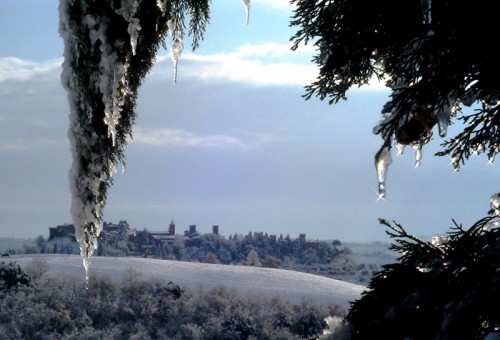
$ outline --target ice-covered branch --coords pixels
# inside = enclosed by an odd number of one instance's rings
[[[64,59],[61,81],[68,94],[70,125],[68,132],[73,161],[69,176],[72,201],[71,211],[76,233],[86,269],[88,269],[89,259],[96,248],[108,189],[111,185],[117,164],[123,163],[127,136],[131,135],[136,115],[134,110],[139,86],[153,64],[157,51],[169,29],[167,22],[171,19],[175,22],[181,22],[187,13],[196,14],[192,20],[193,34],[200,36],[208,19],[208,1],[195,2],[183,1],[175,2],[175,8],[169,3],[159,0],[60,0],[59,10],[60,18],[59,32],[64,42]]]

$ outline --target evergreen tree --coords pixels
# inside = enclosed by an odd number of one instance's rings
[[[382,137],[382,146],[375,156],[380,198],[385,196],[385,179],[388,165],[392,162],[391,149],[409,145],[417,150],[417,166],[422,147],[431,140],[436,125],[440,136],[446,137],[448,124],[458,120],[464,129],[456,135],[443,141],[439,156],[449,155],[456,171],[472,155],[484,152],[491,163],[500,149],[500,69],[495,50],[488,47],[498,31],[494,3],[483,0],[474,3],[448,0],[371,1],[367,0],[291,0],[297,6],[290,25],[299,27],[293,38],[295,49],[301,43],[313,42],[319,49],[314,61],[320,68],[319,78],[306,88],[306,100],[315,95],[332,103],[346,98],[347,91],[354,86],[362,86],[376,79],[383,80],[391,92],[390,99],[382,109],[382,119],[373,131]],[[425,242],[408,234],[400,225],[381,220],[396,241],[394,248],[403,254],[397,263],[388,265],[373,279],[362,298],[353,303],[342,329],[331,336],[336,339],[348,328],[352,339],[382,338],[387,339],[480,339],[500,328],[500,318],[496,307],[500,299],[498,268],[500,261],[500,236],[499,232],[500,194],[492,195],[490,215],[480,220],[468,230],[455,223],[448,236]]]
[[[438,155],[450,155],[455,169],[472,155],[485,151],[491,163],[499,150],[500,140],[500,82],[500,68],[494,49],[488,48],[493,34],[498,31],[496,23],[495,3],[483,0],[474,3],[445,0],[412,0],[401,2],[390,1],[348,0],[292,0],[297,7],[290,24],[299,28],[293,38],[295,50],[300,43],[314,42],[319,52],[313,59],[320,69],[318,80],[306,87],[305,99],[315,95],[322,99],[328,98],[331,104],[346,98],[346,93],[351,87],[364,85],[376,78],[383,80],[391,91],[390,99],[382,109],[382,119],[374,129],[375,133],[381,135],[383,140],[382,146],[377,155],[381,197],[385,196],[385,173],[391,161],[390,149],[395,146],[410,145],[419,150],[431,139],[434,125],[438,126],[440,136],[446,136],[448,123],[458,119],[465,125],[461,133],[443,142],[443,149]],[[463,106],[476,108],[472,114],[461,114]]]
[[[251,266],[260,266],[261,264],[258,253],[253,249],[251,249],[248,253],[246,259],[245,264]]]
[[[490,333],[498,331],[500,324],[500,312],[497,307],[500,302],[500,275],[498,271],[500,260],[500,231],[498,217],[486,217],[467,230],[456,223],[447,237],[436,237],[428,243],[408,234],[400,224],[394,225],[385,220],[379,221],[389,228],[388,234],[396,240],[392,248],[403,254],[397,263],[387,265],[372,280],[362,299],[353,304],[346,319],[354,326],[353,339],[379,338],[390,339],[483,339]]]

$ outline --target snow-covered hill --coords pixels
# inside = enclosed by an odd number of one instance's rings
[[[91,257],[89,275],[106,275],[117,280],[121,280],[124,273],[131,267],[146,277],[156,277],[171,281],[183,287],[198,288],[200,285],[208,289],[221,285],[234,288],[242,294],[257,294],[270,297],[277,296],[295,302],[299,302],[303,299],[312,299],[318,303],[329,304],[336,304],[349,308],[349,302],[356,300],[366,288],[363,286],[309,274],[286,270],[258,267],[195,263],[139,258],[117,257]],[[85,281],[85,272],[80,255],[16,255],[4,259],[8,261],[14,261],[23,266],[27,265],[36,257],[43,257],[49,266],[51,275],[62,273],[74,275]]]

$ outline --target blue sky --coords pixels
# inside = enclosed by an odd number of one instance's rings
[[[407,149],[402,157],[395,157],[389,170],[387,199],[377,201],[377,185],[373,157],[380,144],[380,138],[371,133],[389,93],[379,85],[349,91],[349,100],[333,106],[315,99],[303,101],[304,86],[314,80],[317,70],[311,62],[312,50],[308,46],[291,53],[289,39],[295,30],[287,26],[292,10],[287,0],[252,1],[250,24],[245,26],[245,9],[239,0],[213,1],[210,23],[204,41],[195,53],[186,48],[180,60],[177,85],[172,85],[173,69],[166,50],[161,51],[156,64],[139,91],[137,124],[127,150],[125,172],[117,172],[104,213],[104,221],[128,220],[137,229],[162,230],[174,219],[179,233],[196,223],[200,232],[209,232],[216,223],[224,235],[257,231],[295,236],[305,232],[308,238],[337,239],[344,241],[388,241],[385,229],[377,223],[379,217],[400,222],[412,233],[427,236],[446,232],[454,219],[467,226],[487,214],[490,195],[497,192],[498,165],[488,165],[484,157],[476,157],[454,174],[448,158],[434,158],[440,142],[438,138],[425,148],[421,167],[415,169],[412,149]],[[8,0],[0,3],[0,237],[48,237],[48,228],[71,221],[68,176],[71,159],[67,137],[69,107],[60,79],[63,43],[58,34],[58,0]]]

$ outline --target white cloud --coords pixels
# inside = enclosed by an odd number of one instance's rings
[[[40,150],[44,150],[48,148],[60,147],[64,146],[67,147],[67,141],[64,139],[9,139],[0,139],[0,150],[6,152],[11,151],[25,151]]]
[[[226,81],[257,86],[298,86],[302,87],[310,84],[317,79],[319,70],[317,66],[311,60],[315,50],[314,45],[302,45],[295,51],[291,51],[291,44],[283,44],[271,42],[260,44],[245,44],[238,48],[234,52],[203,55],[192,53],[187,53],[182,56],[179,62],[178,79],[186,78],[197,79],[204,81]],[[153,72],[162,77],[170,77],[173,73],[173,67],[169,57],[161,55],[158,59],[159,67]],[[359,88],[353,87],[354,91],[376,91],[387,90],[384,82],[373,77],[369,84]],[[307,56],[307,62],[297,62],[296,59],[303,58]]]
[[[364,91],[389,91],[389,88],[385,86],[385,80],[379,80],[376,76],[372,76],[369,83],[358,88],[353,88],[353,90]]]
[[[290,4],[289,0],[252,0],[250,4],[255,4],[255,6],[265,6],[277,9],[291,11],[295,6],[291,4]]]
[[[52,60],[44,62],[35,62],[23,60],[18,58],[9,57],[7,58],[0,58],[0,82],[8,80],[20,80],[22,81],[27,80],[36,75],[45,74],[55,70],[61,68],[62,59]]]
[[[304,86],[312,82],[316,79],[318,71],[316,65],[310,62],[302,63],[293,60],[306,55],[312,55],[312,46],[304,46],[295,52],[290,50],[291,45],[274,43],[269,42],[257,45],[247,44],[243,45],[234,52],[205,55],[187,53],[182,56],[179,62],[178,76],[181,81],[183,77],[199,79],[205,81],[227,81],[248,84],[258,86]],[[166,71],[158,71],[162,76],[173,73],[170,57],[163,56],[158,58],[159,64],[166,64]]]
[[[291,51],[292,43],[286,44],[271,42],[267,42],[262,44],[245,44],[237,49],[235,53],[231,54],[242,58],[255,56],[256,57],[263,57],[268,56],[274,58],[287,57],[291,57],[294,55],[307,53],[311,55],[314,51],[314,47],[311,45],[307,45],[301,46],[299,50],[295,51]]]
[[[273,140],[270,137],[262,135],[249,136],[249,140],[245,141],[240,138],[227,135],[220,135],[214,134],[204,135],[186,131],[181,129],[155,128],[146,128],[136,127],[133,136],[133,143],[145,144],[150,146],[171,148],[176,147],[198,148],[219,149],[248,149]]]
[[[316,81],[318,74],[318,67],[310,61],[314,53],[314,45],[301,45],[297,51],[290,51],[291,43],[280,43],[269,42],[261,44],[245,44],[238,48],[234,52],[203,55],[192,53],[186,53],[182,55],[179,64],[178,77],[181,82],[183,77],[205,81],[226,81],[257,86],[297,86],[302,87]],[[51,60],[44,62],[35,62],[23,60],[16,58],[0,58],[0,83],[7,80],[25,80],[44,74],[52,74],[60,72],[62,60]],[[173,77],[173,67],[169,56],[161,56],[157,58],[158,67],[153,68],[152,76],[159,75],[163,77]],[[375,80],[368,86],[363,86],[360,90],[378,90],[385,89],[384,84]]]
[[[248,60],[236,58],[230,56],[223,56],[218,60],[204,60],[204,63],[198,65],[194,68],[188,68],[182,71],[186,77],[198,78],[202,80],[223,80],[259,86],[297,85],[302,86],[309,84],[316,78],[316,67],[313,65],[302,65],[289,62],[283,62],[267,64],[259,60]]]

